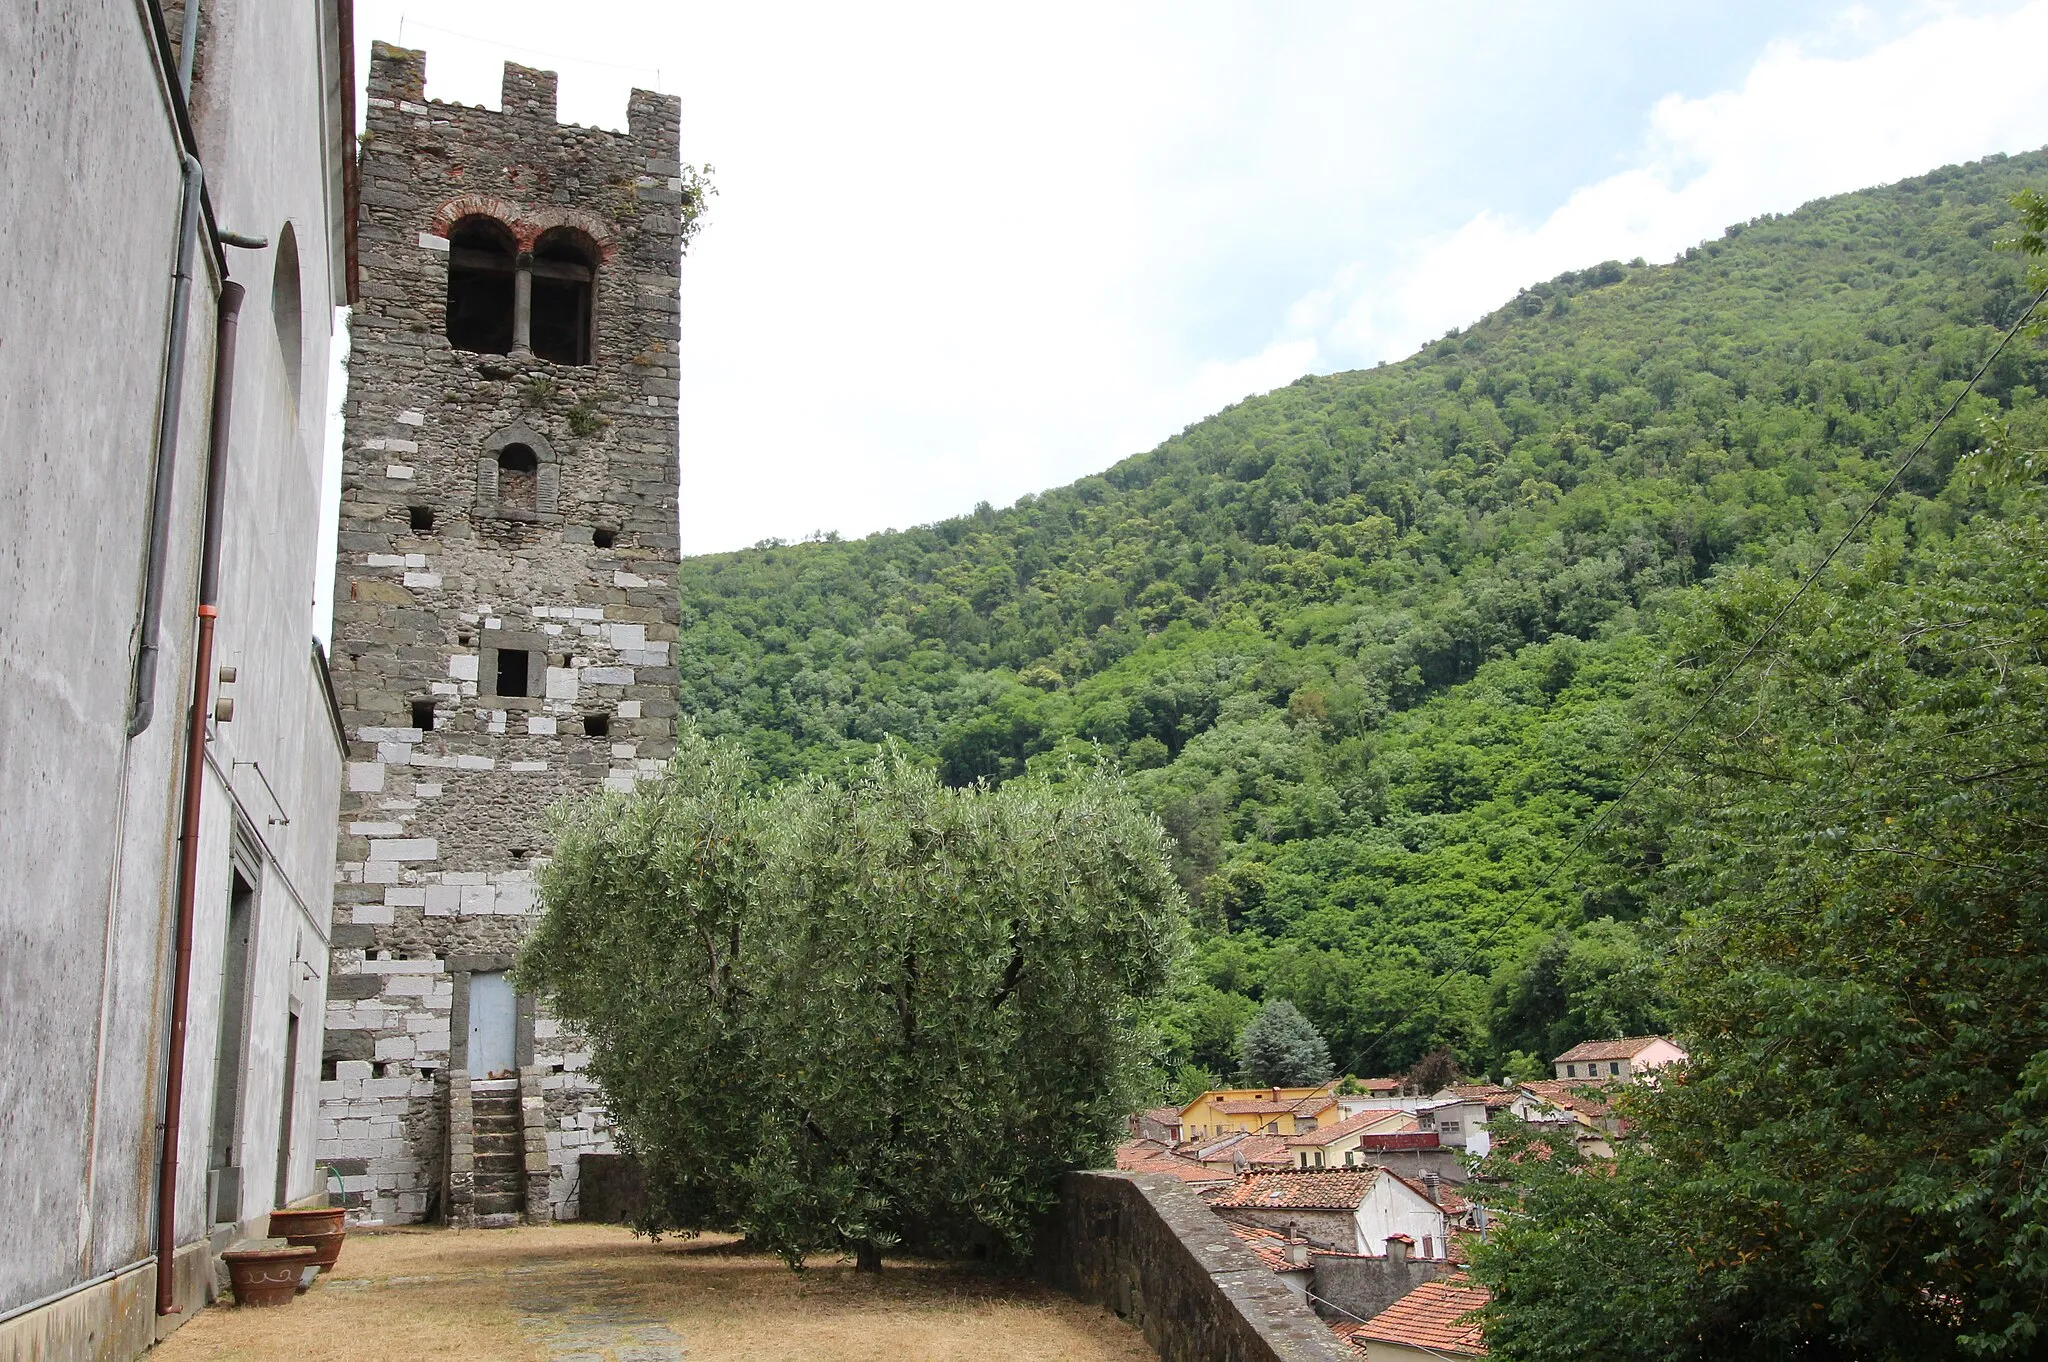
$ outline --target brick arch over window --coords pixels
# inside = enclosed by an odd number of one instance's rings
[[[521,252],[531,251],[542,235],[556,228],[571,228],[589,238],[598,252],[598,263],[608,262],[617,248],[617,234],[605,219],[586,210],[563,206],[524,207],[498,196],[474,193],[459,196],[441,204],[433,216],[431,230],[444,238],[463,217],[480,216],[495,218],[509,227]]]
[[[556,452],[544,436],[523,425],[517,424],[498,430],[485,440],[477,460],[476,515],[493,518],[550,521],[559,519],[560,462]],[[509,496],[512,481],[528,476],[530,469],[532,500]]]

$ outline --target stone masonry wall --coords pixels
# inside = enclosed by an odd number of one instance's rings
[[[1421,1285],[1451,1275],[1455,1266],[1442,1260],[1394,1259],[1389,1257],[1312,1251],[1313,1289],[1316,1311],[1335,1322],[1370,1320]]]
[[[468,970],[501,967],[528,933],[535,907],[535,871],[549,853],[541,815],[564,797],[630,787],[671,755],[676,711],[677,360],[680,235],[679,101],[635,90],[626,134],[557,123],[554,75],[507,64],[501,111],[426,101],[423,53],[374,45],[361,162],[361,305],[352,317],[332,668],[351,746],[342,804],[320,1156],[340,1170],[349,1203],[402,1222],[446,1209],[447,1070],[464,1062]],[[493,217],[510,229],[525,262],[542,232],[571,227],[597,250],[590,365],[455,350],[445,336],[450,229],[466,215]],[[523,1004],[517,1066],[533,1070],[545,1098],[548,1204],[557,1216],[574,1215],[572,1169],[581,1150],[611,1148],[579,1039]],[[496,449],[517,440],[542,459],[532,503],[498,500]],[[497,648],[525,648],[536,656],[528,697],[494,695]],[[608,734],[585,732],[588,715],[609,721]],[[421,703],[432,705],[431,728],[414,720]]]
[[[1139,1329],[1163,1362],[1336,1362],[1355,1357],[1280,1279],[1244,1246],[1199,1196],[1172,1176],[1080,1171],[1062,1179],[1059,1209],[1039,1239],[1039,1273],[1086,1301],[1103,1304]]]

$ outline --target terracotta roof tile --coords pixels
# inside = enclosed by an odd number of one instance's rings
[[[1596,1119],[1609,1115],[1610,1109],[1608,1103],[1583,1095],[1582,1090],[1585,1085],[1571,1080],[1539,1080],[1521,1084],[1521,1090],[1555,1107],[1579,1112]]]
[[[1239,1132],[1193,1148],[1194,1160],[1212,1167],[1231,1167],[1241,1160],[1246,1164],[1284,1166],[1292,1163],[1292,1157],[1287,1151],[1287,1137],[1248,1134]]]
[[[1451,1086],[1448,1091],[1461,1100],[1483,1102],[1489,1111],[1510,1105],[1516,1096],[1511,1089],[1490,1085]]]
[[[1249,1165],[1272,1165],[1284,1167],[1292,1163],[1292,1156],[1288,1153],[1286,1137],[1254,1135],[1245,1137],[1230,1153],[1232,1161],[1241,1158]]]
[[[1380,1124],[1394,1117],[1403,1117],[1405,1113],[1388,1110],[1368,1110],[1333,1124],[1291,1137],[1288,1144],[1295,1146],[1320,1146]],[[1416,1124],[1411,1116],[1406,1122],[1411,1130]]]
[[[1329,1209],[1356,1210],[1366,1197],[1381,1170],[1372,1166],[1246,1173],[1237,1184],[1213,1201],[1214,1206],[1253,1209]]]
[[[1123,1171],[1170,1174],[1185,1182],[1220,1182],[1230,1177],[1227,1172],[1206,1167],[1195,1161],[1180,1155],[1156,1140],[1140,1138],[1123,1141],[1115,1150],[1115,1166]]]
[[[1583,1042],[1553,1059],[1552,1063],[1593,1060],[1598,1061],[1630,1059],[1659,1041],[1669,1042],[1666,1036],[1646,1036],[1612,1040]]]
[[[1366,1352],[1366,1341],[1357,1336],[1359,1330],[1363,1328],[1362,1324],[1348,1322],[1329,1324],[1332,1332],[1343,1342],[1356,1350],[1359,1355],[1364,1356]]]
[[[1422,1284],[1363,1325],[1353,1326],[1347,1339],[1355,1347],[1372,1342],[1400,1345],[1451,1356],[1480,1357],[1487,1355],[1480,1324],[1470,1314],[1489,1303],[1490,1293],[1461,1274]]]
[[[1284,1233],[1262,1227],[1227,1222],[1230,1231],[1251,1249],[1267,1267],[1276,1272],[1310,1270],[1305,1266],[1298,1266],[1288,1261],[1286,1251],[1289,1240]]]

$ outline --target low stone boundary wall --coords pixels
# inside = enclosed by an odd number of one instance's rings
[[[1356,1356],[1248,1249],[1193,1191],[1169,1175],[1078,1171],[1062,1178],[1059,1210],[1041,1233],[1037,1261],[1040,1275],[1086,1301],[1103,1304],[1139,1329],[1163,1362],[1356,1362]]]

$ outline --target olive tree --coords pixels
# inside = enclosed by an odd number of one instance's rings
[[[648,1172],[645,1232],[733,1227],[799,1266],[811,1252],[847,1253],[871,1270],[891,1247],[1021,1257],[1063,1170],[1101,1163],[1136,1096],[1146,1050],[1138,1017],[1165,986],[1184,937],[1184,903],[1168,864],[1165,834],[1110,771],[1075,768],[990,788],[950,789],[891,749],[850,783],[811,779],[761,791],[743,754],[686,726],[668,771],[629,794],[605,793],[557,814],[558,849],[541,877],[543,916],[520,961],[521,979],[591,1041],[593,1067],[624,1145]]]

